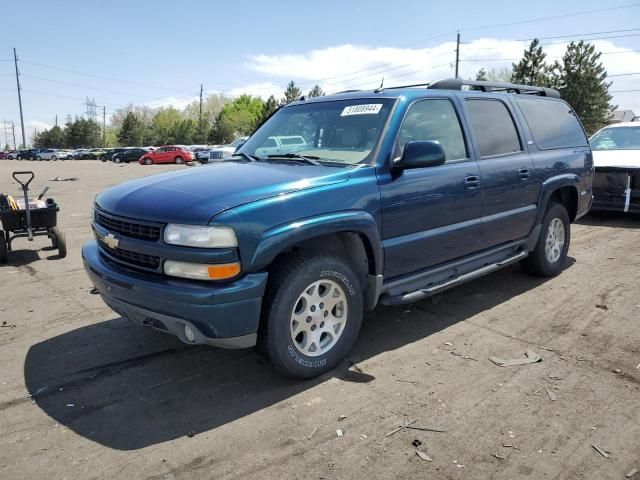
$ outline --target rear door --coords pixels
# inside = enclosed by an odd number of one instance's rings
[[[405,170],[380,178],[383,212],[383,242],[385,254],[385,277],[390,278],[414,272],[475,252],[479,248],[481,232],[481,189],[480,174],[477,162],[472,159],[455,105],[450,98],[432,98],[415,101],[408,109],[397,137],[393,158],[399,156],[408,141],[432,140],[440,142],[445,152],[446,162],[442,166]]]
[[[515,116],[508,102],[497,98],[472,98],[465,98],[465,106],[479,158],[478,163],[483,181],[483,197],[482,208],[483,226],[482,245],[483,249],[527,236],[534,225],[540,185],[534,173],[534,166],[530,156],[524,147],[523,134],[519,126],[514,120]]]

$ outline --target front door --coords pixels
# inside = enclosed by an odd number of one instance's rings
[[[439,141],[445,150],[446,160],[445,165],[394,172],[380,176],[382,203],[383,242],[385,254],[385,278],[391,278],[421,270],[477,251],[480,245],[482,184],[478,164],[471,157],[454,103],[448,98],[416,100],[408,109],[399,132],[394,150],[393,159],[400,155],[408,141]]]

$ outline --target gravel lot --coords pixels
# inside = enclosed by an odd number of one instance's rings
[[[0,267],[0,382],[0,479],[180,478],[307,479],[399,478],[504,479],[621,479],[640,462],[640,217],[589,217],[573,227],[570,257],[563,274],[550,280],[529,277],[514,266],[422,302],[402,307],[380,307],[368,316],[349,361],[331,374],[306,383],[284,380],[262,364],[252,351],[229,351],[183,346],[177,339],[132,325],[109,310],[91,291],[80,257],[81,244],[90,237],[90,203],[99,190],[127,179],[187,167],[123,165],[90,161],[38,162],[0,161],[0,191],[18,193],[10,175],[13,170],[34,169],[34,194],[46,184],[61,207],[59,223],[67,235],[69,257],[58,260],[45,239],[17,240],[9,264]],[[531,348],[544,358],[540,363],[500,368],[487,357],[518,358]],[[405,429],[387,437],[398,426],[416,420],[413,425],[447,431],[437,432]],[[54,176],[79,178],[74,182],[48,182]],[[431,456],[432,462],[419,458],[416,449]],[[592,445],[610,453],[606,459]]]

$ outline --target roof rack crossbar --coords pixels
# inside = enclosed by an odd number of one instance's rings
[[[465,80],[458,78],[450,78],[437,81],[430,84],[427,88],[432,89],[463,90],[463,86],[470,87],[471,90],[479,90],[483,92],[503,92],[530,95],[536,95],[556,98],[560,98],[560,93],[556,90],[551,88],[499,82]]]

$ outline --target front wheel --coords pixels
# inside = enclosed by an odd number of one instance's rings
[[[5,235],[3,231],[0,230],[0,264],[8,263],[7,262],[7,243],[5,239]]]
[[[528,257],[521,262],[523,269],[528,273],[536,275],[550,277],[558,275],[562,270],[566,259],[570,242],[570,220],[566,209],[562,204],[554,202],[550,204],[543,219],[541,232],[536,245],[533,251]]]
[[[359,332],[363,313],[363,294],[358,278],[347,260],[335,254],[319,252],[296,255],[275,267],[269,281],[258,338],[258,350],[278,371],[290,377],[302,379],[316,377],[334,368],[342,361],[353,345]]]
[[[182,164],[183,162],[183,158],[179,156],[178,155],[175,159],[175,163],[178,164]]]
[[[120,157],[116,157],[113,161],[116,163],[121,163],[121,161]]]
[[[144,164],[147,165],[151,165],[153,164],[153,160],[150,158],[145,158],[144,160]]]

